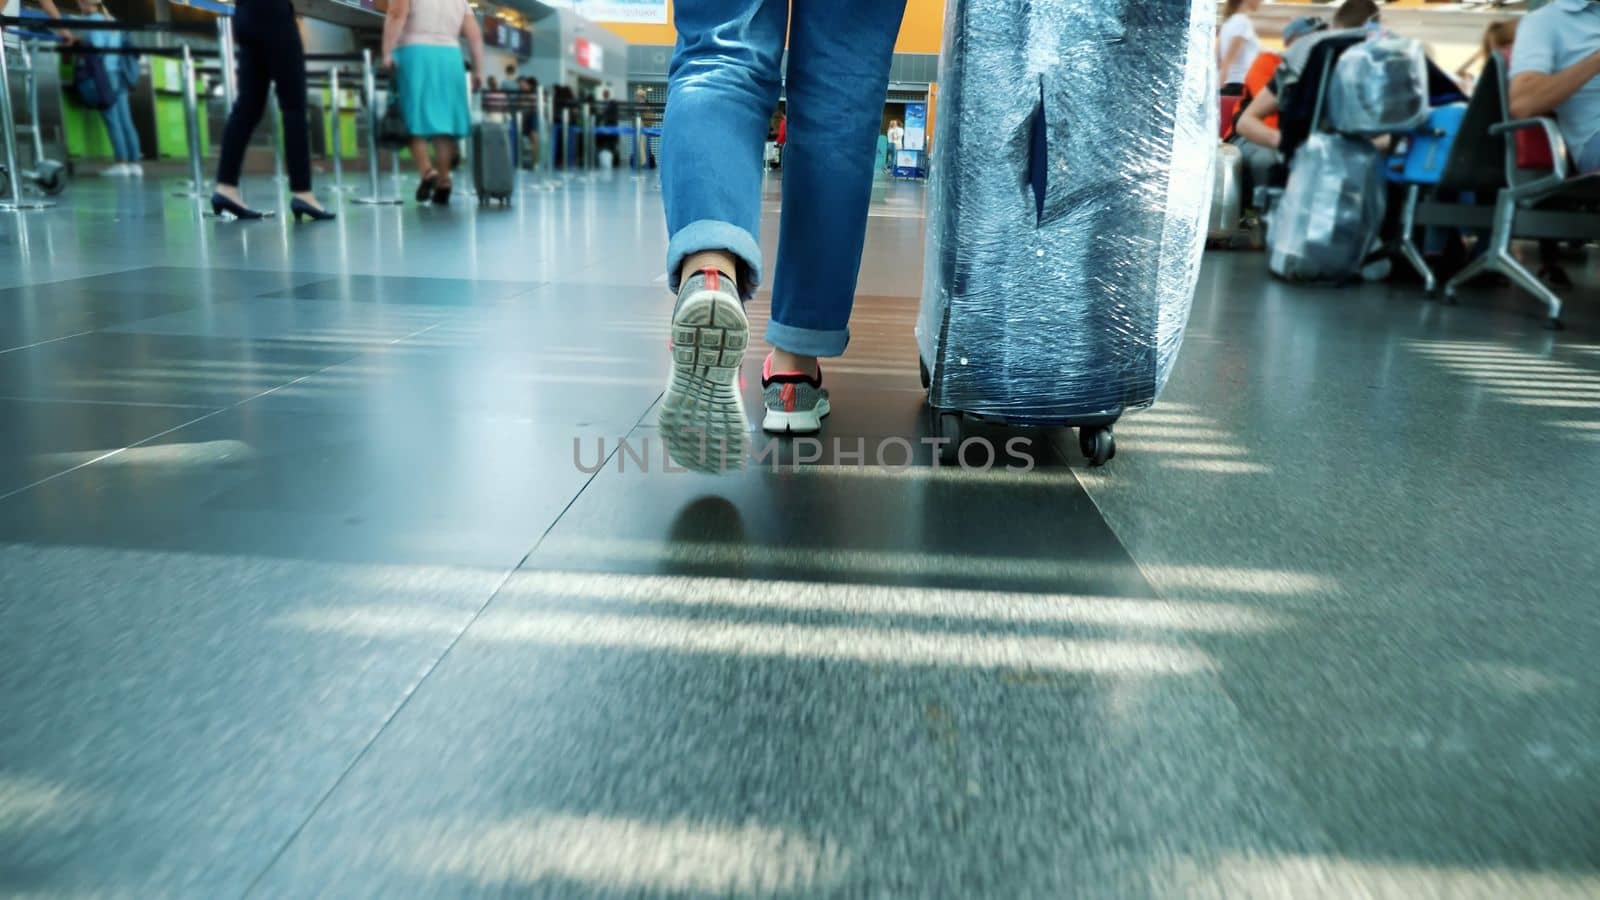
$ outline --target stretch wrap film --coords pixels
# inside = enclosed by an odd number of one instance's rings
[[[1384,134],[1410,132],[1425,123],[1429,112],[1428,69],[1422,45],[1415,40],[1385,34],[1354,46],[1341,56],[1334,70],[1327,101],[1329,122],[1334,130],[1345,134],[1375,136]]]
[[[931,375],[931,405],[1011,421],[1064,424],[1151,405],[1172,369],[1190,309],[1205,239],[1217,143],[1213,50],[1215,0],[948,0],[933,155],[923,296],[917,327],[919,349]]]
[[[1379,153],[1369,140],[1327,133],[1314,134],[1296,153],[1283,197],[1270,216],[1267,236],[1269,269],[1281,277],[1295,281],[1342,280],[1355,277],[1381,226],[1385,210],[1385,189],[1379,165]]]

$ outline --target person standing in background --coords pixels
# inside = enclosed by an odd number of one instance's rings
[[[599,126],[608,129],[608,133],[597,138],[596,143],[597,155],[602,152],[610,152],[611,165],[616,165],[619,158],[620,137],[614,130],[620,128],[621,116],[620,106],[609,88],[602,88],[600,96],[601,106],[599,117]]]
[[[106,54],[93,61],[102,66],[112,97],[100,98],[101,102],[109,104],[99,109],[112,145],[115,163],[100,173],[105,176],[143,176],[141,145],[132,118],[128,92],[137,84],[141,74],[138,56],[127,54]],[[89,31],[85,38],[91,46],[100,49],[121,49],[127,45],[126,36],[122,31]],[[86,19],[108,21],[113,19],[98,0],[80,0],[80,11]],[[81,97],[83,88],[79,86]]]
[[[334,214],[323,209],[312,193],[308,125],[306,72],[300,23],[290,0],[238,0],[234,17],[234,36],[237,47],[238,97],[225,126],[212,209],[219,215],[226,213],[241,219],[260,219],[264,213],[245,207],[238,185],[245,152],[252,133],[265,112],[269,87],[275,91],[283,122],[283,150],[292,193],[291,210],[297,222],[306,216],[314,220],[334,219]]]
[[[1479,49],[1465,62],[1454,73],[1463,94],[1470,96],[1476,84],[1477,76],[1491,54],[1508,52],[1515,40],[1518,20],[1508,19],[1490,23],[1486,28]]]
[[[384,67],[395,71],[402,115],[411,136],[410,148],[421,175],[415,198],[420,202],[448,205],[453,186],[451,171],[460,157],[459,141],[470,133],[471,115],[462,77],[466,67],[459,41],[464,35],[471,53],[471,86],[477,92],[483,83],[483,38],[481,28],[467,0],[390,0],[383,31],[382,46]]]
[[[525,95],[523,99],[524,114],[522,122],[522,136],[528,147],[527,159],[529,168],[537,168],[540,158],[540,118],[542,114],[539,104],[539,87],[537,79],[529,76],[518,79],[518,87]]]
[[[1267,186],[1270,170],[1277,162],[1278,153],[1275,149],[1248,140],[1236,130],[1236,121],[1228,123],[1228,132],[1223,139],[1239,147],[1248,179],[1243,186],[1243,197],[1250,198],[1255,187]],[[1246,76],[1240,102],[1239,116],[1256,95],[1267,89],[1282,59],[1281,55],[1268,51],[1261,51]],[[1281,38],[1285,51],[1301,39],[1326,29],[1326,23],[1316,16],[1303,16],[1290,21],[1283,29]],[[1263,118],[1263,124],[1275,131],[1278,126],[1278,116],[1274,114]]]
[[[902,147],[904,142],[904,130],[899,120],[892,119],[886,133],[887,145],[887,152],[886,169],[892,171],[899,151]]]
[[[1260,42],[1250,17],[1260,6],[1263,0],[1225,0],[1223,11],[1224,20],[1220,30],[1218,45],[1221,93],[1225,95],[1236,95],[1242,93],[1246,77],[1260,50]]]

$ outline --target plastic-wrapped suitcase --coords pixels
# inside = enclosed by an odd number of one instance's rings
[[[959,447],[966,422],[973,418],[1024,425],[1079,427],[1080,446],[1094,465],[1114,454],[1111,427],[1124,412],[1153,404],[1174,362],[1188,315],[1205,240],[1217,145],[1213,49],[1214,1],[1197,0],[948,0],[932,171],[924,284],[916,335],[935,431]]]
[[[502,123],[478,122],[472,127],[472,153],[471,160],[474,188],[480,204],[493,200],[509,205],[515,186],[515,171],[509,133]]]
[[[1328,122],[1334,130],[1344,134],[1372,136],[1413,131],[1427,120],[1429,110],[1429,73],[1422,45],[1417,41],[1392,35],[1383,35],[1358,44],[1343,54],[1335,66],[1327,98]]]
[[[1269,269],[1275,275],[1293,281],[1349,281],[1358,278],[1363,259],[1372,248],[1383,219],[1386,202],[1383,174],[1379,164],[1380,154],[1369,140],[1325,133],[1313,135],[1297,152],[1284,194],[1270,216],[1267,239]]]
[[[1207,237],[1209,243],[1231,247],[1241,234],[1243,219],[1242,186],[1242,153],[1238,147],[1229,143],[1222,143],[1218,149],[1218,155],[1214,178]]]

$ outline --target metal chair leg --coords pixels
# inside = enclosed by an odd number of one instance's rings
[[[1501,252],[1494,267],[1502,272],[1517,285],[1532,294],[1547,307],[1551,327],[1560,328],[1561,299],[1519,260],[1508,252]]]
[[[1447,302],[1454,302],[1458,289],[1480,275],[1496,270],[1495,255],[1492,251],[1487,251],[1471,261],[1445,284],[1443,291],[1444,297]]]
[[[1400,235],[1395,247],[1399,253],[1411,266],[1423,280],[1425,291],[1431,295],[1436,287],[1436,279],[1424,256],[1414,242],[1415,220],[1415,211],[1420,198],[1420,186],[1413,184],[1408,187],[1401,217]]]

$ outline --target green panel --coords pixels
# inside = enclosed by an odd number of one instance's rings
[[[347,160],[358,155],[357,128],[357,118],[359,110],[355,91],[341,89],[342,98],[341,109],[341,156]],[[332,111],[329,107],[329,89],[322,89],[323,113],[324,146],[332,147]]]
[[[62,104],[63,125],[68,156],[74,159],[112,159],[114,155],[108,132],[100,112],[82,107],[69,101]]]
[[[188,158],[187,129],[183,99],[180,95],[169,93],[157,93],[155,100],[157,152],[158,158]],[[200,128],[202,157],[209,152],[209,135],[206,128]]]
[[[64,95],[61,104],[64,136],[68,157],[74,159],[114,159],[114,153],[104,121],[98,111],[85,108]],[[63,62],[59,67],[59,83],[65,87],[72,83],[71,66]]]

